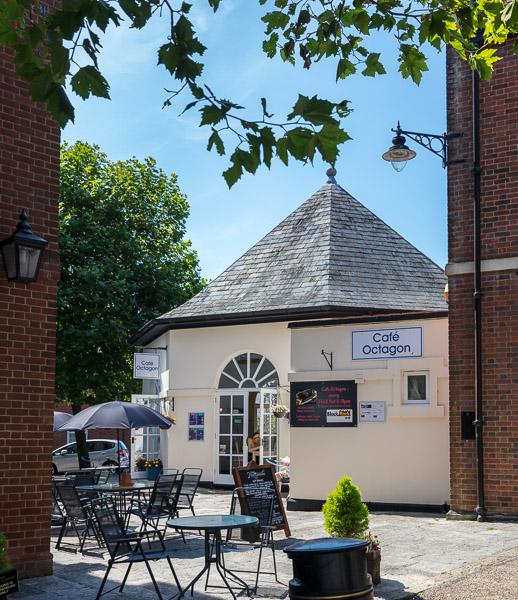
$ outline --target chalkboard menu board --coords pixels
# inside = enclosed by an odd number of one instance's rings
[[[327,381],[325,382],[296,382],[291,384],[290,427],[357,427],[357,384],[353,381]]]
[[[273,513],[272,524],[274,529],[278,530],[283,529],[287,537],[291,535],[286,515],[275,476],[275,473],[272,465],[260,465],[256,466],[239,467],[231,469],[232,471],[236,487],[248,487],[264,489],[268,495],[273,494]]]

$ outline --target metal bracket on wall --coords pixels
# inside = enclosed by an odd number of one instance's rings
[[[164,399],[164,406],[168,405],[170,409],[171,409],[173,413],[175,409],[174,399],[175,401],[174,397],[170,397],[172,398],[168,398]]]
[[[167,351],[168,347],[167,346],[163,347],[157,347],[139,346],[135,346],[136,349],[141,349],[154,350],[154,351],[158,350],[162,350]]]
[[[322,348],[321,353],[323,355],[331,370],[333,369],[333,353],[331,352],[325,352]]]

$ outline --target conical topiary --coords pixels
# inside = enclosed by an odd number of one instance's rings
[[[329,494],[322,508],[324,516],[324,524],[327,532],[333,537],[341,537],[358,538],[368,529],[369,523],[369,513],[367,507],[362,501],[360,490],[356,485],[354,485],[349,477],[344,476],[338,483],[334,491]]]

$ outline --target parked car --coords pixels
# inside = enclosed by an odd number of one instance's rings
[[[117,444],[117,440],[97,439],[93,439],[86,442],[90,461],[93,467],[101,466],[118,465]],[[74,442],[65,445],[53,451],[52,464],[53,462],[53,474],[64,473],[70,470],[74,470],[79,469],[77,451],[77,444]],[[129,453],[125,444],[119,440],[120,463],[122,467],[129,467]]]

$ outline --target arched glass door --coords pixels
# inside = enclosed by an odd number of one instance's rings
[[[278,445],[276,420],[271,413],[271,406],[277,402],[278,376],[272,363],[265,357],[256,353],[247,352],[236,356],[225,366],[220,375],[216,403],[216,440],[214,478],[215,483],[233,483],[232,468],[246,465],[251,459],[246,440],[257,432],[260,437],[259,457],[258,461],[261,465],[268,458],[276,459]]]

